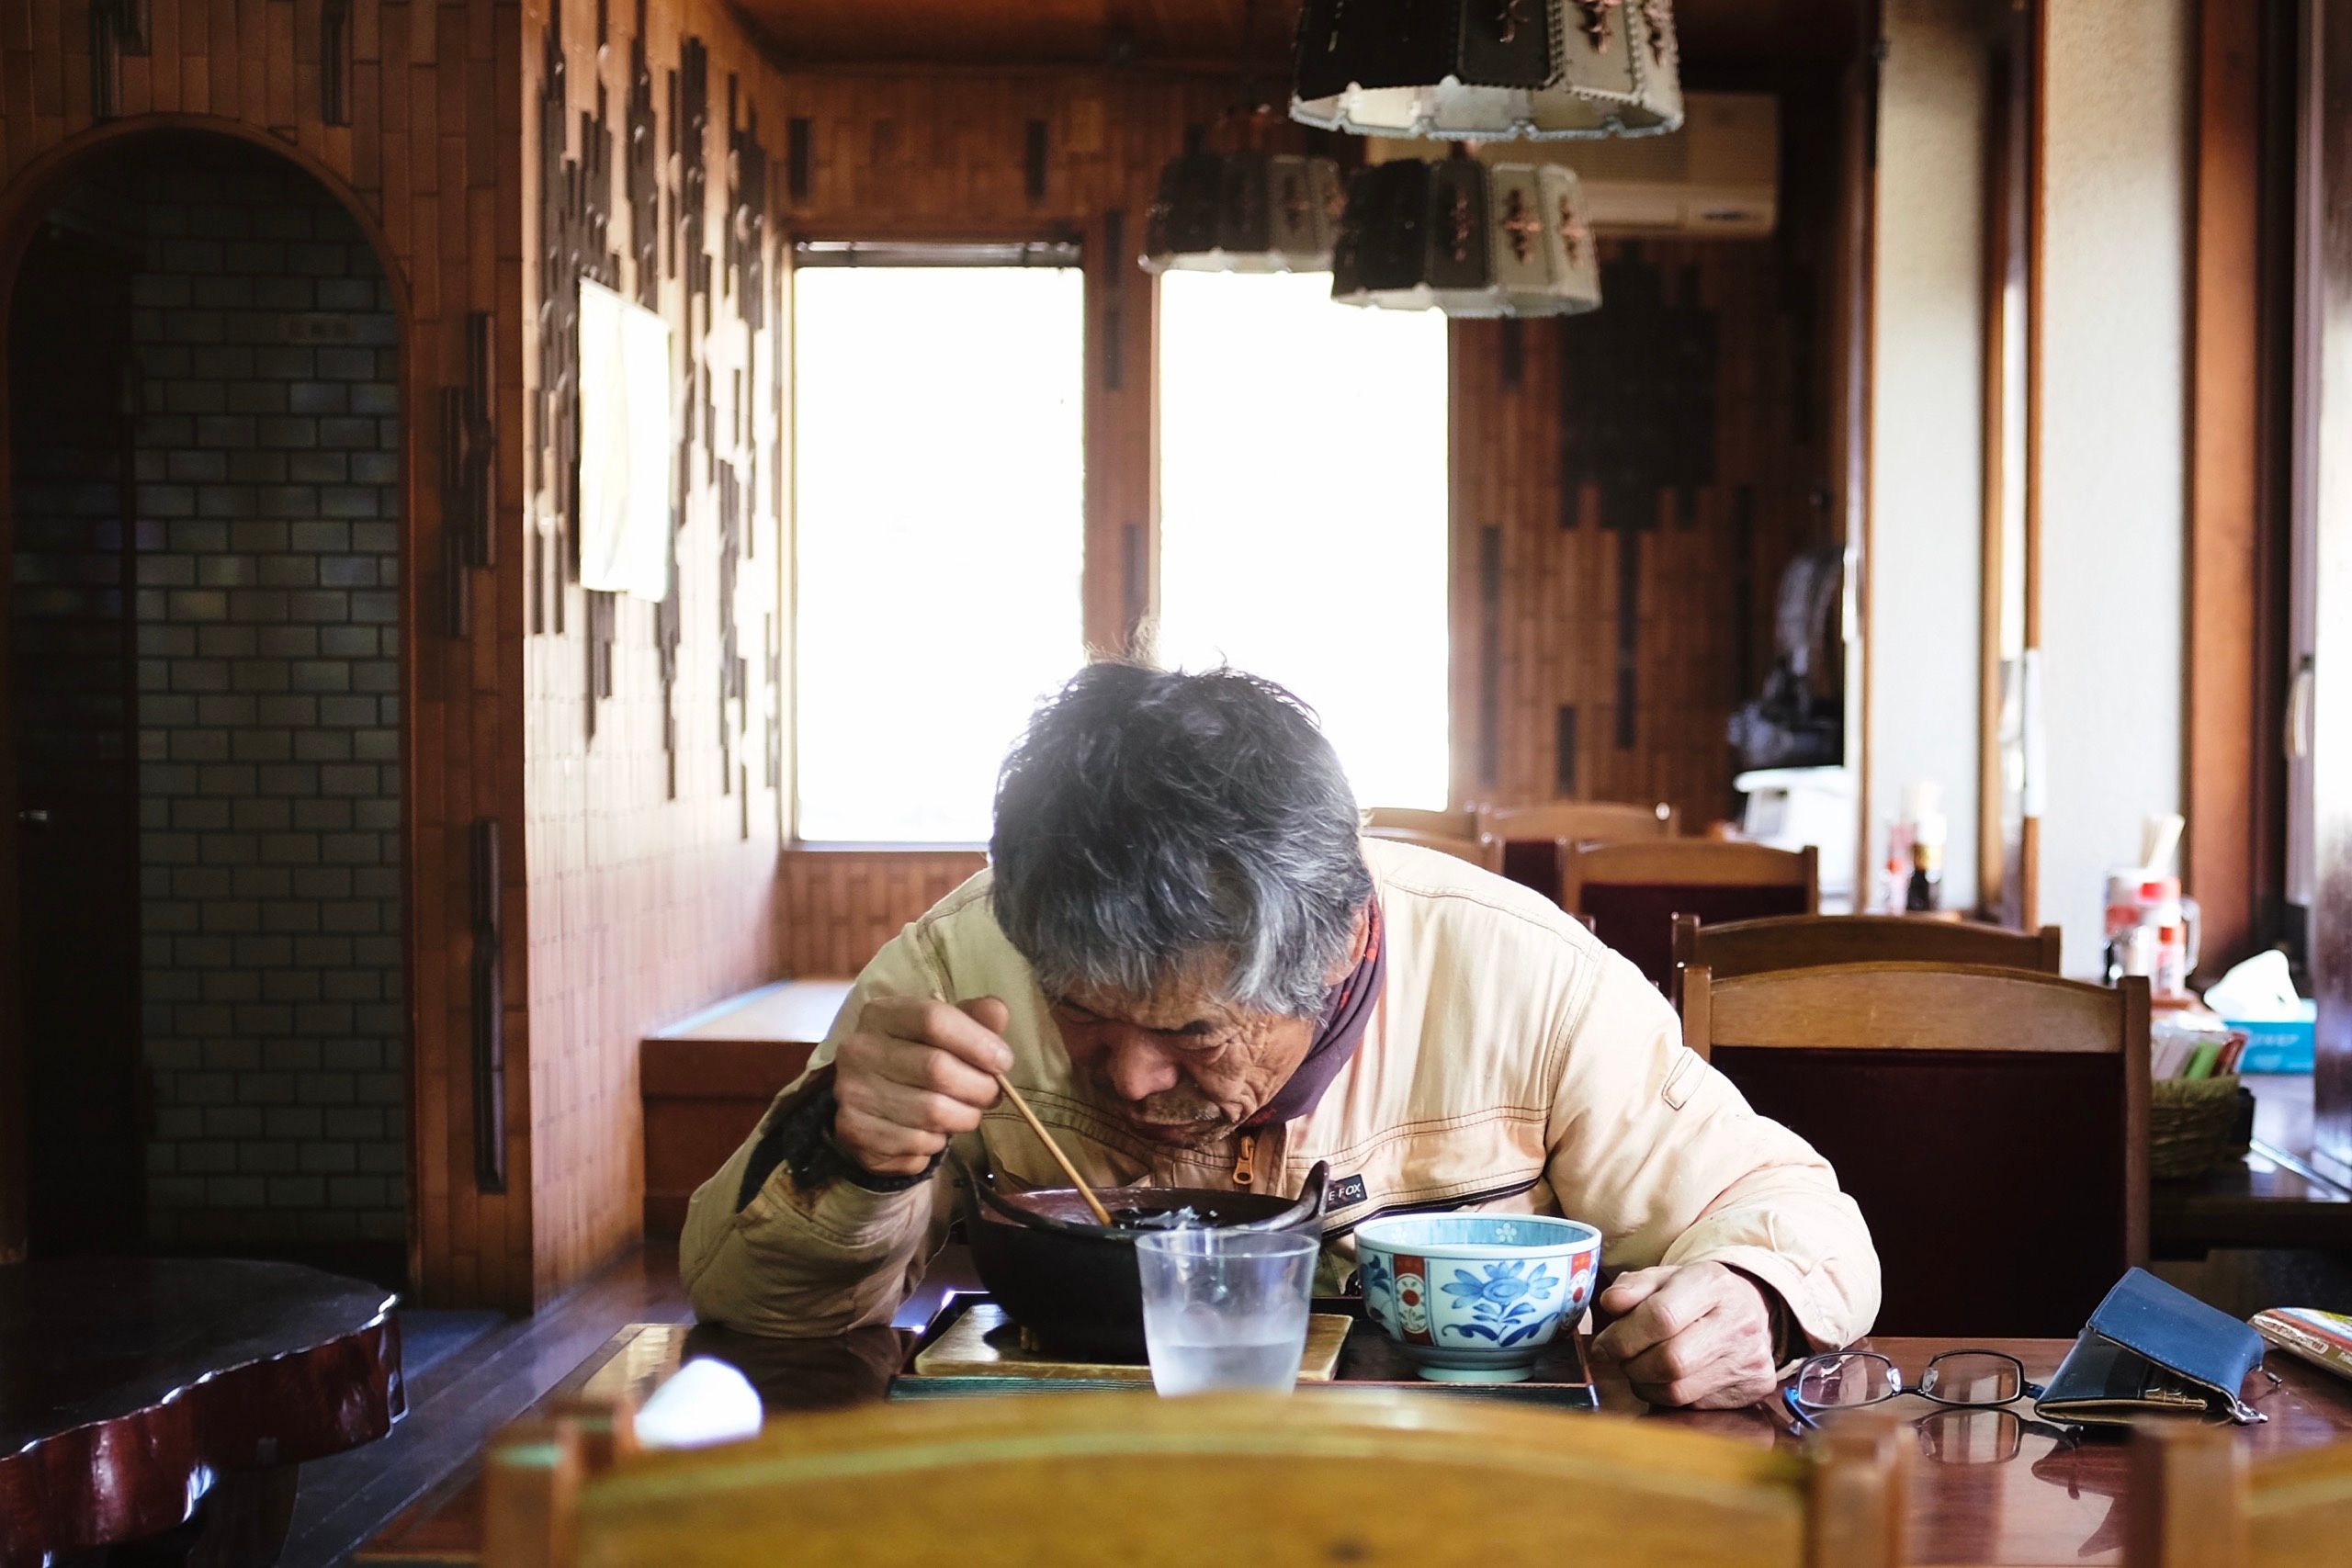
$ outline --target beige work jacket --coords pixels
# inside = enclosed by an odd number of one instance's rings
[[[1599,1227],[1609,1270],[1716,1259],[1771,1286],[1814,1346],[1838,1348],[1867,1333],[1879,1305],[1879,1265],[1860,1213],[1821,1156],[1788,1129],[1754,1112],[1727,1080],[1682,1045],[1676,1014],[1641,974],[1550,902],[1442,852],[1366,840],[1387,945],[1384,993],[1361,1047],[1306,1118],[1201,1151],[1174,1150],[1129,1135],[1075,1084],[1045,996],[991,915],[989,873],[978,874],[894,939],[868,966],[810,1067],[828,1063],[869,997],[1001,998],[1010,1009],[1014,1082],[1093,1181],[1295,1192],[1316,1162],[1329,1162],[1323,1283],[1332,1285],[1353,1268],[1353,1227],[1377,1213],[1456,1208],[1564,1214]],[[698,1316],[752,1332],[806,1337],[886,1322],[920,1280],[955,1211],[950,1166],[910,1190],[878,1195],[844,1180],[803,1191],[781,1165],[739,1212],[737,1201],[757,1133],[694,1194],[682,1239],[682,1273]],[[998,1169],[1029,1185],[1067,1185],[1011,1106],[1000,1105],[975,1134]]]

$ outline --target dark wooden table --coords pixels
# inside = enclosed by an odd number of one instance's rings
[[[1908,1561],[1917,1563],[2083,1568],[2119,1561],[2122,1540],[2125,1452],[2113,1439],[2066,1444],[2007,1411],[1928,1415],[1929,1405],[1911,1401],[1920,1413]],[[550,1394],[542,1408],[574,1395],[629,1395],[641,1400],[690,1356],[712,1355],[738,1365],[760,1390],[772,1416],[879,1401],[910,1339],[902,1330],[877,1327],[831,1340],[763,1340],[707,1327],[646,1324],[624,1329]],[[393,1521],[356,1556],[370,1568],[456,1568],[479,1562],[480,1493],[469,1471],[456,1477]],[[2279,1357],[2280,1387],[2255,1377],[2245,1396],[2270,1417],[2268,1424],[2245,1429],[2244,1441],[2256,1452],[2304,1447],[2352,1436],[2352,1385]],[[1763,1410],[1699,1414],[1651,1410],[1613,1374],[1602,1375],[1602,1409],[1680,1423],[1761,1444],[1792,1442],[1781,1419]],[[2017,1355],[2037,1381],[2052,1372],[2068,1346],[2058,1340],[1981,1341]],[[1865,1342],[1890,1354],[1913,1379],[1947,1342],[1891,1338]],[[1461,1393],[1431,1390],[1430,1398],[1464,1397]]]
[[[2245,1080],[2256,1098],[2254,1145],[2244,1159],[2197,1179],[2154,1182],[2150,1211],[2151,1247],[2158,1257],[2195,1258],[2214,1247],[2352,1249],[2352,1173],[2313,1151],[2312,1134],[2312,1077],[2307,1075],[2251,1075]]]
[[[162,1537],[158,1551],[208,1565],[273,1562],[290,1518],[298,1465],[381,1438],[405,1408],[393,1297],[379,1288],[294,1265],[202,1260],[113,1260],[23,1264],[0,1268],[0,1565],[10,1568],[62,1554]]]

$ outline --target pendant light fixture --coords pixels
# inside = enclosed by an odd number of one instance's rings
[[[1208,151],[1204,134],[1195,130],[1183,152],[1165,165],[1145,223],[1144,271],[1155,274],[1174,270],[1250,273],[1329,271],[1342,204],[1341,182],[1336,163],[1330,158],[1275,153],[1259,149],[1268,125],[1281,124],[1246,65],[1236,85],[1237,102],[1226,119],[1247,145],[1237,151]],[[1256,34],[1256,0],[1244,0],[1241,53],[1246,62]]]
[[[1601,305],[1597,254],[1575,174],[1556,164],[1488,164],[1459,156],[1440,161],[1398,160],[1368,166],[1354,174],[1335,254],[1333,298],[1342,303],[1393,309],[1434,309],[1464,317],[1567,315],[1595,310]]]
[[[1156,199],[1147,212],[1143,266],[1145,271],[1192,270],[1252,273],[1329,270],[1341,199],[1340,175],[1332,159],[1249,151],[1224,152],[1195,151],[1179,155],[1163,169]]]
[[[1368,135],[1490,141],[1645,135],[1677,130],[1684,118],[1671,0],[1304,0],[1295,43],[1292,117],[1309,125]]]

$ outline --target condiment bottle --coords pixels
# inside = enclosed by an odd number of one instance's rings
[[[1908,912],[1929,912],[1940,908],[1940,885],[1947,821],[1939,811],[1922,811],[1915,822],[1912,839],[1912,867],[1904,905]]]

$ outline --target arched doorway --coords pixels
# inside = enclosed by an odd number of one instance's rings
[[[392,288],[367,236],[333,195],[292,162],[229,137],[178,131],[125,138],[83,157],[33,220],[8,302],[9,668],[6,766],[15,773],[17,919],[16,1053],[22,1064],[22,1243],[31,1257],[139,1249],[300,1256],[385,1279],[403,1272],[409,1219],[403,880],[400,344]]]

